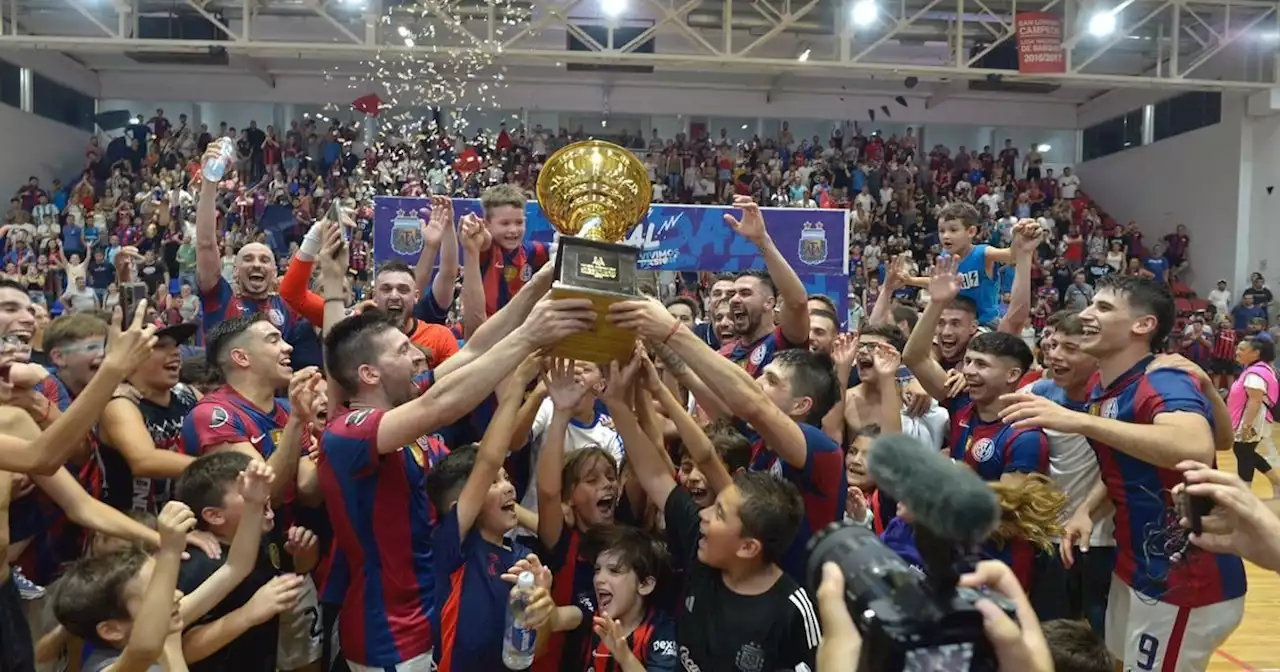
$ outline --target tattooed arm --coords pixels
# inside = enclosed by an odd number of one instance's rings
[[[703,410],[710,420],[728,418],[733,416],[724,402],[690,370],[687,364],[667,344],[652,344],[653,350],[665,367],[693,397],[695,401]]]

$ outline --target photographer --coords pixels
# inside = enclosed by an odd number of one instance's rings
[[[979,600],[975,607],[983,614],[985,634],[994,648],[1002,672],[1051,672],[1054,668],[1052,657],[1038,621],[1028,599],[1011,569],[1000,561],[986,561],[978,564],[976,571],[962,576],[959,585],[972,588],[986,588],[1011,600],[1016,606],[1018,622],[1014,622],[995,604],[988,600]],[[862,641],[845,602],[845,578],[837,564],[829,562],[822,566],[822,579],[817,591],[818,607],[823,637],[817,656],[817,672],[845,672],[851,669],[851,664],[859,659]]]

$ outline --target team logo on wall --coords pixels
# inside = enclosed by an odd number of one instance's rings
[[[972,447],[971,452],[976,462],[985,462],[991,459],[995,453],[995,446],[993,440],[984,438],[977,441]]]
[[[810,265],[817,265],[826,261],[828,257],[828,248],[824,226],[823,222],[805,222],[800,237],[798,251],[798,257],[804,263]]]
[[[392,222],[390,241],[393,251],[401,255],[415,255],[421,253],[424,246],[424,241],[421,230],[422,220],[412,211],[407,212],[400,208]]]

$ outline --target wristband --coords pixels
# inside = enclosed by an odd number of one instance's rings
[[[681,325],[680,321],[676,320],[670,330],[662,340],[659,344],[665,345],[670,339],[679,329]]]

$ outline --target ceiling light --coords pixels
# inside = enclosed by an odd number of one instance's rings
[[[853,5],[852,16],[853,23],[858,26],[867,26],[875,22],[877,16],[878,10],[874,0],[859,0]]]
[[[626,10],[626,0],[601,0],[600,8],[605,15],[611,17],[618,17]]]
[[[1049,144],[1039,144],[1036,148],[1038,152],[1042,153],[1050,151],[1051,147]]]
[[[397,29],[398,34],[402,37],[409,37],[409,30],[404,26],[399,26]]]
[[[1114,11],[1103,11],[1095,14],[1091,19],[1089,23],[1089,30],[1092,35],[1101,37],[1111,34],[1116,28],[1117,21]]]
[[[415,46],[415,42],[412,38],[406,37],[404,41],[405,46],[411,48]]]
[[[811,50],[806,48],[798,57],[798,61],[802,62],[806,62],[809,58],[811,54]]]

